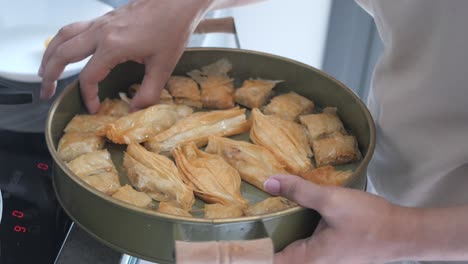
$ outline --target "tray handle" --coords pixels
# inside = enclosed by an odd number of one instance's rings
[[[198,242],[194,242],[176,241],[176,264],[194,264],[198,263],[209,264],[224,264],[228,263],[235,264],[247,263],[258,264],[272,264],[274,260],[274,253],[273,244],[270,238],[265,238],[261,239],[240,241],[220,241]]]
[[[272,240],[269,235],[264,222],[256,221],[233,223],[222,223],[205,226],[195,226],[179,223],[174,234],[175,246],[175,251],[174,256],[177,264],[184,264],[188,263],[193,264],[197,263],[210,264],[241,263],[264,264],[272,264],[274,255],[274,245]]]

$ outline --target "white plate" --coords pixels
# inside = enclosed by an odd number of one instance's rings
[[[97,0],[82,0],[78,1],[58,0],[0,0],[0,77],[16,81],[29,82],[40,82],[41,78],[37,74],[45,47],[45,43],[48,38],[54,36],[60,28],[68,24],[79,21],[89,20],[102,15],[112,10],[112,7]],[[89,58],[82,61],[68,65],[59,79],[66,78],[78,73],[84,66]]]

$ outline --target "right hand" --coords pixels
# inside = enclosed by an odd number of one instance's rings
[[[403,259],[402,249],[411,238],[414,231],[410,229],[408,224],[417,222],[413,209],[405,208],[392,204],[380,197],[365,192],[342,187],[326,186],[320,186],[296,176],[286,175],[277,175],[269,178],[265,183],[265,190],[274,195],[280,195],[298,203],[302,206],[316,210],[321,214],[322,219],[311,237],[293,242],[282,251],[275,255],[275,264],[313,263],[357,264],[374,263],[383,263]]]
[[[82,96],[90,113],[95,113],[99,110],[98,83],[104,79],[113,67],[120,63],[130,60],[145,64],[145,75],[140,89],[133,99],[130,106],[132,111],[137,110],[156,103],[159,99],[160,93],[186,46],[190,36],[214,0],[172,0],[168,1],[156,0],[134,0],[125,5],[91,21],[79,22],[63,27],[50,43],[44,54],[39,72],[42,79],[41,98],[50,99],[56,91],[55,83],[63,71],[67,64],[79,61],[91,55],[93,55],[82,71],[79,78]]]

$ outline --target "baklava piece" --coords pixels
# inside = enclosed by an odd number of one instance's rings
[[[89,132],[97,133],[99,131],[107,125],[118,119],[112,116],[100,115],[93,115],[83,114],[81,115],[75,115],[72,119],[67,125],[64,130],[65,133],[76,132],[86,133]]]
[[[302,175],[303,178],[317,184],[324,185],[329,185],[342,186],[350,179],[352,175],[352,171],[349,170],[343,171],[336,170],[333,166],[328,165],[326,166],[320,167],[309,171]]]
[[[276,116],[263,114],[256,108],[252,110],[251,115],[252,127],[250,133],[250,139],[256,144],[264,147],[270,151],[275,156],[277,160],[285,166],[287,171],[293,174],[298,175],[313,168],[310,158],[312,154],[311,150],[308,144],[307,137],[303,127],[296,123],[282,119]]]
[[[58,154],[61,159],[66,162],[70,161],[76,158],[81,155],[92,152],[97,151],[102,149],[105,143],[105,139],[92,133],[68,132],[70,133],[65,133],[59,141],[58,148]]]
[[[193,110],[190,107],[181,105],[169,105],[159,104],[130,114],[120,118],[114,122],[106,125],[100,132],[99,130],[100,135],[104,135],[113,142],[119,144],[126,144],[139,143],[145,141],[170,127],[180,119],[191,114]]]
[[[127,185],[120,187],[112,196],[112,197],[124,202],[143,208],[151,208],[152,200],[148,195],[142,192],[140,192],[134,189],[129,185]]]
[[[282,81],[265,80],[261,79],[253,79],[251,80],[245,80],[240,88],[236,90],[234,96],[235,102],[251,109],[256,108],[261,108],[266,102],[271,93],[271,92],[274,87],[278,83]]]
[[[336,108],[328,107],[323,110],[323,113],[315,114],[303,115],[299,117],[300,122],[307,128],[307,132],[309,140],[309,144],[312,146],[313,141],[319,138],[327,136],[334,133],[339,133],[346,134],[343,124],[339,118],[336,113]]]
[[[201,109],[202,107],[201,99],[199,90],[198,85],[195,81],[190,78],[182,76],[171,76],[166,84],[166,88],[173,97],[176,104],[181,104],[189,106],[197,109]]]
[[[124,116],[128,114],[129,112],[129,104],[126,102],[122,100],[118,99],[110,99],[106,98],[101,104],[98,113],[97,111],[97,115],[102,115],[111,116],[119,118]]]
[[[159,104],[174,104],[173,99],[171,95],[166,89],[162,89],[161,92],[159,102]],[[134,84],[129,87],[128,92],[131,98],[133,98],[140,88],[141,86],[141,84]]]
[[[194,70],[186,73],[200,85],[201,89],[201,101],[204,108],[219,109],[228,109],[235,106],[234,99],[234,86],[233,81],[227,74],[232,68],[231,63],[226,59],[222,59],[212,64],[205,66],[200,70]]]
[[[189,217],[193,217],[190,213],[178,207],[171,203],[167,202],[160,202],[157,210],[158,212],[172,215],[179,216]]]
[[[145,147],[151,151],[160,153],[164,155],[170,155],[170,151],[176,147],[177,145],[189,142],[194,142],[199,147],[206,145],[208,141],[208,137],[212,135],[223,136],[230,136],[243,133],[249,131],[250,125],[245,114],[245,109],[235,108],[227,110],[218,110],[206,112],[197,112],[179,121],[169,129],[153,137],[146,142],[145,143]]]
[[[182,173],[185,182],[189,184],[193,189],[196,196],[208,203],[219,203],[228,206],[236,206],[242,208],[247,208],[249,201],[242,196],[240,190],[241,182],[241,178],[238,172],[224,160],[221,156],[207,153],[199,150],[193,142],[184,145],[180,145],[173,150],[173,155],[176,161],[177,166]]]
[[[157,201],[164,201],[176,204],[181,208],[187,211],[191,209],[195,201],[193,191],[182,181],[182,176],[175,165],[173,161],[164,156],[148,151],[142,146],[138,144],[132,144],[127,147],[127,150],[124,155],[123,164],[123,168],[131,184],[140,191],[144,192]]]
[[[337,133],[329,137],[320,139],[313,141],[313,150],[315,155],[315,159],[317,167],[320,167],[328,165],[337,165],[355,162],[359,161],[361,158],[361,154],[358,148],[358,145],[355,137],[350,135],[344,135]]]
[[[204,211],[204,218],[212,219],[233,218],[239,217],[243,216],[243,212],[242,209],[236,206],[228,206],[216,203],[217,204],[205,204]]]
[[[281,197],[272,197],[264,200],[250,207],[244,211],[246,216],[250,216],[261,215],[276,212],[281,211],[286,209],[297,205],[297,204],[285,198]]]
[[[287,174],[285,166],[280,163],[269,150],[264,147],[247,142],[234,140],[227,138],[215,136],[211,136],[209,140],[208,144],[205,150],[206,152],[219,155],[224,158],[227,162],[237,170],[243,180],[253,185],[262,190],[264,190],[263,183],[271,176],[277,174]]]
[[[67,164],[71,171],[90,185],[100,191],[108,195],[111,195],[116,192],[120,185],[119,177],[116,169],[111,159],[110,153],[106,150],[101,150],[82,155],[68,163]]]
[[[292,121],[296,121],[300,115],[311,113],[315,106],[312,101],[294,92],[289,92],[289,93],[276,96],[271,101],[264,109],[264,113],[270,115],[277,115],[286,120]]]
[[[170,105],[175,103],[174,102],[173,98],[169,92],[165,89],[162,89],[161,92],[160,97],[159,104],[166,104]]]

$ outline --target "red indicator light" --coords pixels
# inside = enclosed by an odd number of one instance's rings
[[[19,233],[23,232],[21,233],[24,233],[26,232],[26,228],[21,226],[16,225],[14,228],[14,231]]]
[[[44,163],[38,163],[37,166],[38,169],[45,171],[49,169],[49,165],[48,165]]]
[[[24,217],[24,213],[20,211],[14,210],[13,212],[12,210],[12,215],[15,217],[19,218],[23,218]]]

